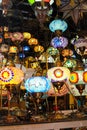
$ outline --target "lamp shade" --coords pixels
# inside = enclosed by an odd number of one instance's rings
[[[32,77],[26,80],[25,85],[26,90],[31,93],[40,92],[47,92],[50,88],[51,83],[49,79],[43,76],[42,77],[38,76],[34,77]]]
[[[59,50],[58,49],[53,47],[49,47],[46,52],[50,55],[56,55],[57,54],[58,55],[59,54]]]
[[[15,33],[10,33],[10,37],[13,42],[18,41],[22,42],[24,39],[23,34],[19,32],[13,32]]]
[[[38,43],[38,39],[34,38],[30,38],[28,41],[28,44],[31,45],[37,45]]]
[[[24,75],[23,71],[15,67],[5,67],[1,69],[0,70],[0,85],[7,85],[12,84],[10,85],[16,84],[14,85],[18,84],[23,81],[24,77]]]
[[[37,52],[43,52],[44,51],[44,47],[40,45],[38,45],[34,47],[34,51]]]
[[[9,51],[9,53],[17,53],[18,52],[18,48],[15,46],[10,46]]]
[[[51,45],[55,48],[65,48],[68,44],[68,39],[64,37],[54,37],[51,41]]]
[[[66,59],[66,60],[63,64],[64,67],[73,68],[75,68],[77,65],[77,61],[74,59]]]
[[[87,84],[87,71],[80,70],[78,71],[74,71],[70,73],[70,82],[73,84]]]
[[[30,39],[31,38],[31,34],[27,32],[23,32],[24,39]]]
[[[70,77],[70,70],[68,68],[64,67],[54,67],[49,69],[48,70],[47,75],[48,79],[49,79],[53,82],[54,82],[61,81],[59,82],[66,80],[68,80]]]
[[[57,30],[62,30],[63,33],[68,27],[68,25],[64,20],[58,19],[54,20],[49,24],[49,29],[53,32],[55,32]]]

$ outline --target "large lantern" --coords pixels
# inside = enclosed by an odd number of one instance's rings
[[[68,80],[70,77],[70,72],[68,68],[64,67],[54,67],[49,69],[48,70],[47,75],[48,79],[49,79],[53,82],[54,82],[61,81],[59,82],[66,80]]]
[[[24,77],[24,75],[23,71],[15,67],[5,67],[1,69],[0,70],[0,85],[11,85],[15,84],[16,85],[23,81]]]
[[[25,85],[26,90],[31,93],[40,92],[46,92],[50,89],[50,85],[51,83],[49,79],[45,77],[41,76],[43,77],[35,76],[37,77],[32,77],[26,80]]]

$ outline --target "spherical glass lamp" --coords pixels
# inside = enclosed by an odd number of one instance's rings
[[[37,77],[32,77],[26,80],[25,85],[26,90],[31,93],[40,92],[47,92],[50,88],[50,83],[51,83],[49,79],[45,77],[41,76],[43,77],[35,76]]]
[[[55,48],[65,48],[68,44],[68,39],[64,37],[54,37],[51,41],[51,45]]]
[[[49,24],[49,29],[53,32],[55,32],[57,30],[62,30],[62,32],[66,31],[67,27],[68,29],[68,25],[64,20],[58,19],[54,20]]]

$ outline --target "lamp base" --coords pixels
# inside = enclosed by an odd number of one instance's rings
[[[9,116],[8,114],[5,118],[5,122],[8,123],[12,123],[19,122],[18,118],[15,116],[13,116],[9,114]]]

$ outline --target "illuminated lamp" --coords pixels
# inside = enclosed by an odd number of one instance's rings
[[[9,45],[8,45],[4,43],[5,44],[1,44],[0,48],[0,52],[4,52],[5,53],[9,51]]]
[[[26,80],[25,85],[26,90],[31,93],[40,92],[47,92],[50,88],[51,83],[49,79],[43,76],[42,77],[38,76],[34,77],[32,77]]]
[[[46,51],[48,54],[53,55],[58,55],[59,53],[58,49],[53,47],[49,47]]]
[[[38,45],[34,47],[34,51],[37,52],[43,52],[44,51],[44,47],[40,45]]]
[[[30,63],[30,67],[34,69],[37,69],[39,65],[39,62],[32,62],[34,63]]]
[[[70,76],[70,80],[69,78],[71,84],[75,85],[78,90],[80,94],[82,94],[84,89],[85,89],[85,85],[87,84],[87,71],[79,70],[77,71],[75,71],[71,72]]]
[[[50,31],[55,32],[57,30],[62,30],[62,32],[66,31],[66,30],[68,27],[67,23],[63,20],[59,19],[55,19],[57,20],[53,20],[49,25],[49,27]]]
[[[74,44],[75,49],[78,54],[82,56],[86,54],[87,56],[87,39],[83,38],[79,38]]]
[[[23,46],[23,51],[28,52],[30,49],[30,47],[26,45],[27,46]]]
[[[73,55],[73,51],[70,49],[65,49],[67,48],[63,49],[61,54],[62,54],[63,57],[72,56]]]
[[[9,53],[17,53],[18,52],[18,48],[15,46],[10,46],[9,51]]]
[[[22,59],[25,58],[25,54],[23,53],[19,53],[19,57]]]
[[[45,62],[50,63],[54,63],[55,62],[53,57],[45,52],[39,57],[39,59],[41,62],[42,63],[47,63]]]
[[[49,69],[48,70],[47,75],[48,79],[49,79],[53,82],[54,82],[61,81],[59,82],[66,80],[68,80],[70,77],[70,70],[68,68],[64,67],[54,67]]]
[[[66,59],[66,60],[63,64],[63,66],[71,69],[76,67],[77,65],[77,63],[75,59]]]
[[[30,39],[31,38],[31,34],[27,32],[23,32],[24,39]]]
[[[24,75],[23,71],[15,67],[5,67],[1,69],[0,70],[0,85],[11,85],[15,84],[16,85],[23,81],[24,77]]]
[[[48,92],[50,93],[47,93],[51,96],[50,94],[52,94],[52,97],[54,94],[55,98],[55,111],[59,110],[58,109],[57,101],[57,97],[58,95],[62,96],[64,94],[68,93],[68,84],[67,83],[70,77],[70,70],[68,68],[64,67],[54,67],[49,69],[48,68],[47,75],[48,79],[53,83],[53,88],[51,88]],[[62,119],[63,117],[64,116],[59,113],[55,113],[54,117],[52,118],[57,119],[58,119],[59,115]],[[62,92],[61,93],[61,94],[58,93]],[[54,88],[54,92],[53,90]]]
[[[51,44],[54,48],[65,48],[68,44],[68,39],[64,37],[54,37],[51,41],[50,45]]]
[[[0,69],[0,85],[2,86],[6,86],[7,89],[9,86],[8,93],[10,92],[9,96],[8,97],[8,115],[6,117],[7,122],[13,122],[14,118],[15,118],[16,121],[16,117],[15,116],[11,116],[10,111],[10,104],[11,96],[11,92],[13,85],[18,85],[22,82],[24,78],[24,74],[22,70],[15,67],[4,67]]]
[[[24,39],[23,34],[19,32],[13,32],[15,33],[10,33],[10,37],[13,42],[17,41],[22,42]]]
[[[28,44],[31,45],[37,45],[38,43],[38,39],[34,38],[30,38],[28,41]]]
[[[10,37],[10,34],[7,32],[4,33],[4,38],[7,39],[11,38]]]

